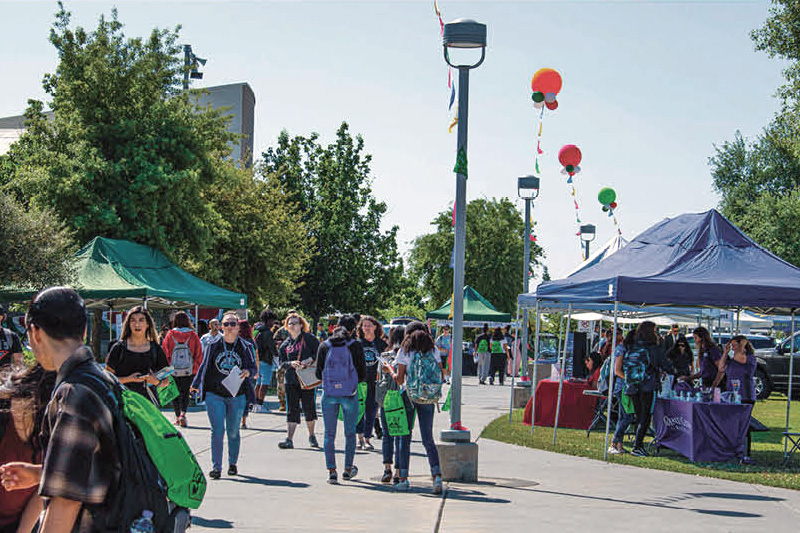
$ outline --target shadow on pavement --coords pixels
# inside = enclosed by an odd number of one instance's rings
[[[239,476],[226,478],[227,480],[239,483],[250,484],[255,484],[274,487],[295,488],[308,488],[310,485],[304,482],[295,482],[287,480],[272,479],[268,479],[245,475],[237,475]]]
[[[706,497],[710,498],[729,499],[752,501],[767,501],[771,502],[782,501],[786,499],[775,497],[758,495],[754,494],[726,493],[689,493],[688,496],[699,498]]]
[[[235,527],[231,521],[222,519],[208,519],[197,516],[192,516],[192,524],[198,526],[217,529],[232,529]]]
[[[555,491],[551,491],[539,489],[533,489],[533,492],[538,492],[560,496],[566,496],[575,498],[586,499],[650,507],[689,511],[709,515],[744,518],[758,518],[764,516],[761,514],[736,511],[705,509],[695,509],[672,505],[662,502],[653,502],[628,500],[582,494],[577,494]],[[678,497],[672,499],[673,502],[682,501],[687,501],[689,497]]]

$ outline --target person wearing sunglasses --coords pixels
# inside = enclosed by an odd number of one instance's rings
[[[310,447],[318,448],[319,444],[314,432],[317,418],[314,389],[302,389],[296,370],[300,368],[306,368],[315,364],[319,345],[318,339],[311,333],[308,322],[297,313],[289,313],[284,323],[289,336],[281,345],[278,352],[279,367],[284,370],[284,381],[287,417],[287,438],[278,444],[280,449],[292,449],[294,433],[300,422],[300,416],[301,404],[308,430]]]
[[[693,374],[693,364],[694,356],[692,350],[684,336],[678,340],[667,353],[667,357],[673,365],[675,372],[674,374],[676,379],[685,379]]]
[[[212,469],[209,474],[210,479],[219,479],[221,475],[223,441],[226,433],[228,438],[228,476],[238,475],[237,465],[241,442],[240,425],[247,401],[245,379],[256,374],[256,365],[253,349],[239,337],[239,325],[238,316],[233,312],[226,312],[222,320],[223,336],[205,347],[203,361],[192,384],[192,389],[206,404],[207,413],[211,427]],[[240,380],[237,387],[226,380],[232,372],[240,372]]]

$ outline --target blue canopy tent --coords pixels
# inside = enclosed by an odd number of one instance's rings
[[[568,308],[591,309],[604,305],[615,310],[615,317],[621,307],[677,306],[746,309],[762,313],[790,312],[793,318],[795,309],[800,307],[800,269],[784,261],[757,244],[714,209],[701,213],[685,214],[659,222],[633,239],[629,244],[597,263],[562,279],[540,284],[534,293],[518,295],[519,307],[562,306],[566,304]],[[789,402],[787,406],[787,432],[791,389],[792,369],[790,369]],[[791,368],[795,357],[790,357]]]

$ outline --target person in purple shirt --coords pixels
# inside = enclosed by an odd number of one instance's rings
[[[699,360],[699,372],[685,379],[691,382],[693,379],[701,378],[703,387],[719,387],[725,372],[725,361],[718,345],[713,340],[709,332],[706,328],[701,326],[692,331]]]
[[[739,390],[742,403],[755,403],[756,397],[755,390],[754,375],[757,364],[752,345],[744,335],[737,335],[732,338],[725,348],[725,352],[727,356],[725,371],[726,377],[726,390],[731,391],[735,390],[735,382],[739,382]]]

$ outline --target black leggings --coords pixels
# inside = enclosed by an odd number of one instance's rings
[[[639,448],[643,447],[643,442],[650,425],[652,414],[651,408],[653,404],[654,392],[640,392],[630,396],[633,402],[635,412],[637,419],[637,429],[634,444],[634,448]]]
[[[490,361],[490,367],[489,378],[493,379],[496,371],[499,377],[499,382],[501,385],[504,383],[504,379],[506,371],[506,356],[503,354],[492,354]]]
[[[191,376],[173,377],[178,388],[179,394],[173,401],[173,406],[176,417],[180,416],[188,411],[189,397],[189,390],[194,376]]]
[[[300,423],[300,405],[302,402],[302,411],[305,418],[306,422],[312,421],[317,419],[315,400],[315,389],[302,389],[298,384],[286,384],[285,389],[287,409],[287,422]]]
[[[363,434],[366,439],[371,439],[373,435],[373,430],[375,422],[375,416],[377,411],[376,394],[376,383],[373,381],[367,381],[367,391],[365,401],[365,411],[363,416],[359,421],[356,428],[356,433]]]

